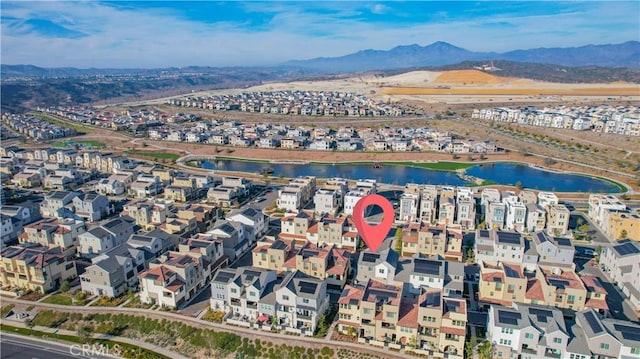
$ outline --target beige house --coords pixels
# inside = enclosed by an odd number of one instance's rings
[[[256,247],[252,250],[253,266],[273,270],[280,272],[286,271],[291,272],[298,270],[311,277],[326,280],[330,290],[332,289],[340,291],[344,287],[347,277],[350,272],[350,253],[333,245],[322,245],[318,246],[310,242],[306,242],[302,245],[296,245],[295,241],[290,241],[278,239],[274,240],[267,239],[258,243]]]
[[[525,295],[527,288],[527,278],[524,276],[522,267],[516,264],[505,263],[499,262],[495,263],[480,261],[479,293],[478,299],[483,302],[508,306],[515,302],[525,303]]]
[[[59,248],[48,248],[37,244],[27,243],[23,243],[18,245],[6,247],[0,253],[1,262],[0,273],[0,283],[3,287],[20,288],[27,289],[42,293],[47,293],[57,289],[64,280],[71,280],[77,277],[76,265],[74,261],[68,261],[65,256]]]
[[[462,251],[462,230],[460,225],[448,225],[442,224],[434,226],[424,222],[420,224],[411,224],[403,229],[402,246],[402,256],[411,256],[418,253],[428,256],[439,256],[451,261],[462,261],[463,254]]]
[[[364,286],[346,286],[342,296],[339,300],[339,315],[337,329],[340,333],[358,337],[359,343],[366,339],[370,345],[382,346],[385,342],[390,345],[406,345],[423,351],[436,357],[444,357],[445,352],[449,358],[462,358],[466,336],[467,310],[465,299],[446,298],[441,289],[422,287],[418,296],[403,295],[402,287],[369,280]]]

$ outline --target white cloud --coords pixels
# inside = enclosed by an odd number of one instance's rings
[[[338,56],[369,48],[388,49],[398,45],[417,43],[423,45],[442,40],[474,51],[506,51],[518,48],[562,46],[576,46],[592,43],[616,43],[638,38],[637,4],[633,3],[591,9],[579,14],[564,14],[541,16],[495,16],[484,19],[418,24],[385,24],[365,22],[354,7],[359,4],[341,3],[332,7],[333,13],[314,12],[311,16],[303,6],[285,6],[281,3],[270,4],[270,14],[274,14],[271,22],[259,30],[245,28],[242,24],[227,22],[208,24],[179,17],[170,9],[150,9],[138,10],[112,7],[92,2],[26,2],[3,7],[3,17],[14,17],[19,19],[46,18],[89,36],[76,39],[54,38],[42,36],[35,33],[22,34],[12,30],[12,23],[3,19],[1,45],[3,63],[11,64],[26,63],[43,66],[108,67],[155,67],[201,65],[220,66],[277,64],[291,59],[303,59],[321,56]],[[258,13],[263,12],[265,4],[248,2],[246,6]],[[508,23],[514,26],[507,31],[487,23]],[[370,11],[388,11],[393,9],[378,3]]]

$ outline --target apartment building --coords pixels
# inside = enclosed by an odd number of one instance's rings
[[[602,229],[605,222],[605,218],[610,210],[619,211],[625,211],[627,208],[625,204],[621,202],[618,198],[612,195],[598,194],[590,194],[588,202],[588,216]]]
[[[475,198],[471,195],[467,195],[463,196],[458,196],[457,201],[456,218],[455,223],[461,226],[463,230],[475,230],[476,226],[476,202]]]
[[[637,213],[628,209],[623,211],[617,210],[607,210],[604,215],[603,222],[601,226],[604,234],[609,238],[614,240],[627,239],[631,239],[635,241],[640,241],[640,217]]]
[[[497,305],[492,305],[488,313],[487,336],[494,345],[494,357],[531,359],[544,358],[565,358],[572,359],[607,358],[633,358],[640,355],[640,339],[637,335],[640,330],[640,324],[608,318],[604,319],[591,309],[578,312],[574,321],[566,321],[561,311],[554,308],[517,304],[513,308]]]
[[[195,220],[198,232],[203,233],[213,228],[214,224],[221,215],[220,209],[218,207],[199,203],[191,203],[178,208],[177,215],[178,218],[186,220]],[[253,223],[260,229],[260,223],[258,222]],[[238,219],[244,218],[242,215]]]
[[[259,210],[253,207],[247,206],[236,212],[232,212],[227,215],[226,220],[231,221],[239,222],[243,224],[245,229],[245,236],[253,243],[261,239],[266,233],[269,227],[269,218]]]
[[[71,207],[73,206],[73,199],[79,195],[77,192],[57,191],[53,192],[49,192],[45,197],[43,201],[40,205],[40,212],[43,217],[63,217],[62,212],[66,206]]]
[[[281,272],[285,271],[290,272],[297,270],[301,271],[307,275],[326,281],[329,290],[340,291],[344,287],[347,278],[351,271],[351,253],[334,245],[317,245],[310,242],[297,246],[294,241],[289,241],[277,239],[273,240],[269,239],[258,243],[252,251],[253,267],[269,269]]]
[[[506,204],[501,202],[488,202],[487,212],[485,218],[486,228],[493,229],[505,229],[505,219],[507,208]]]
[[[418,296],[404,296],[402,286],[395,286],[372,280],[368,280],[364,285],[346,286],[339,301],[339,317],[337,330],[341,333],[355,336],[372,344],[380,345],[387,342],[391,345],[413,343],[427,355],[441,355],[445,353],[451,358],[462,358],[466,331],[467,315],[466,303],[463,299],[446,298],[440,289],[432,288],[422,288]]]
[[[439,201],[438,212],[438,218],[437,223],[446,225],[455,223],[455,219],[456,203],[454,196],[448,196],[441,194]]]
[[[226,258],[220,242],[195,239],[191,239],[185,243],[180,245],[178,252],[170,251],[149,263],[149,268],[139,275],[141,291],[140,298],[143,303],[151,303],[178,309],[190,300],[211,281],[216,270],[226,263]]]
[[[640,314],[640,243],[628,239],[619,241],[612,246],[604,248],[600,257],[600,264],[613,283],[617,283],[617,285],[627,297],[632,307]]]
[[[559,308],[579,311],[584,309],[587,298],[587,289],[576,273],[571,269],[565,269],[557,267],[546,267],[540,266],[536,274],[536,278],[541,285],[543,293],[545,297],[545,304]]]
[[[548,207],[553,206],[559,204],[559,200],[555,193],[551,192],[547,192],[541,191],[538,194],[538,202],[537,202],[544,210]]]
[[[525,241],[523,236],[519,233],[514,232],[500,231],[496,229],[490,230],[476,230],[474,249],[476,253],[476,258],[477,262],[483,261],[490,262],[522,263],[524,257],[525,247]]]
[[[148,255],[153,253],[146,248],[136,248],[124,242],[123,244],[107,252],[92,258],[92,265],[88,266],[83,274],[80,275],[80,282],[82,291],[94,295],[112,297],[116,297],[124,294],[128,290],[136,290],[138,286],[138,274],[146,269],[148,262],[147,258],[154,258]]]
[[[574,328],[575,335],[584,338],[581,348],[585,353],[583,358],[635,358],[640,356],[640,337],[637,336],[640,331],[640,325],[634,322],[618,320],[611,318],[604,319],[592,309],[588,309],[576,314],[576,325]]]
[[[514,263],[494,262],[490,262],[480,261],[479,295],[478,296],[479,301],[483,303],[504,305],[509,307],[513,302],[526,303],[525,296],[528,286],[528,280],[524,275],[523,268],[519,265]]]
[[[553,358],[569,358],[566,355],[570,337],[561,311],[554,308],[527,305],[518,303],[511,307],[496,305],[491,305],[488,313],[487,328],[487,337],[494,345],[494,357],[535,359],[544,357]]]
[[[544,230],[546,227],[546,212],[542,206],[538,204],[530,203],[525,205],[526,207],[526,223],[525,227],[527,232],[534,232]]]
[[[564,205],[559,204],[555,205],[547,206],[547,231],[552,234],[556,236],[563,236],[567,234],[569,225],[570,215],[570,211]]]
[[[402,250],[401,254],[404,256],[411,256],[418,253],[428,256],[439,256],[448,260],[457,261],[462,261],[463,254],[462,251],[462,229],[460,225],[431,225],[424,223],[418,224],[412,224],[403,228],[402,245]]]
[[[307,202],[311,200],[316,191],[316,178],[312,176],[301,176],[292,180],[279,191],[279,196],[276,202],[278,207],[292,212],[296,212],[302,208]]]
[[[506,202],[507,210],[505,220],[505,229],[511,231],[524,232],[526,223],[526,207],[523,203],[514,201],[512,202]]]
[[[32,290],[43,294],[56,290],[64,280],[73,280],[77,275],[75,262],[68,260],[62,252],[59,247],[51,248],[32,243],[24,243],[17,245],[4,247],[0,253],[1,266],[0,269],[0,283],[3,287],[20,288]]]
[[[84,221],[69,219],[46,218],[25,226],[22,233],[18,239],[20,243],[36,243],[42,246],[50,248],[60,247],[61,251],[67,255],[71,255],[75,254],[78,243],[78,236],[86,230]]]
[[[430,224],[435,224],[438,206],[437,207],[438,198],[438,194],[436,186],[432,185],[425,185],[420,187],[421,188],[420,201],[420,206],[419,215],[420,221],[426,222]]]
[[[323,313],[327,310],[329,303],[329,296],[327,293],[327,284],[325,281],[310,277],[299,271],[294,271],[285,276],[281,284],[275,289],[276,303],[276,315],[280,323],[276,323],[286,329],[290,328],[301,331],[305,335],[312,335],[316,331],[319,320]]]
[[[501,200],[501,196],[500,192],[496,189],[492,188],[484,188],[481,193],[481,213],[484,215],[486,223],[490,217],[488,214],[489,212],[489,203],[499,203]]]
[[[324,215],[309,227],[306,233],[306,238],[311,242],[319,245],[326,244],[333,244],[340,248],[354,250],[358,247],[359,239],[356,227],[351,218],[344,215],[338,217],[334,217],[329,215]]]
[[[207,201],[210,203],[221,206],[226,208],[231,207],[237,207],[239,204],[240,198],[242,195],[242,189],[239,187],[227,186],[223,185],[215,187],[209,188],[207,192]]]
[[[72,199],[72,202],[75,210],[74,214],[88,221],[93,222],[101,220],[106,218],[116,211],[114,208],[109,202],[109,200],[106,196],[93,193],[82,194],[82,193]]]
[[[246,227],[242,222],[230,221],[225,221],[217,222],[212,230],[211,230],[206,233],[217,239],[222,240],[224,247],[224,254],[228,256],[231,261],[232,261],[241,256],[247,251],[250,245],[250,242],[246,234]]]
[[[276,303],[274,290],[278,280],[276,271],[261,268],[247,267],[241,267],[236,269],[227,268],[219,270],[214,276],[211,285],[211,292],[210,307],[214,310],[232,313],[231,320],[240,319],[246,322],[255,321],[262,316],[267,316],[271,318],[275,316]]]
[[[302,211],[295,214],[286,216],[281,219],[281,231],[279,235],[280,238],[292,240],[303,243],[307,241],[307,233],[310,227],[314,225],[315,221],[313,218],[313,213]]]
[[[78,245],[77,249],[79,255],[89,258],[110,249],[120,245],[130,237],[134,232],[134,227],[133,223],[123,217],[110,220],[104,223],[78,235]]]
[[[400,196],[399,203],[399,214],[396,222],[403,223],[417,223],[420,219],[418,214],[419,206],[419,195],[405,192]]]
[[[124,205],[121,214],[128,216],[134,219],[136,224],[146,230],[152,230],[165,222],[168,216],[174,209],[173,202],[162,200],[164,199],[143,199],[136,201],[132,201]]]
[[[342,203],[342,192],[337,190],[323,189],[318,189],[315,193],[313,199],[316,212],[320,214],[328,214],[333,216],[337,215]]]
[[[537,255],[537,260],[540,265],[555,266],[574,268],[575,266],[574,262],[575,248],[570,239],[566,238],[552,236],[548,233],[543,231],[537,231],[532,236],[531,246]],[[531,270],[535,270],[535,263],[534,266]],[[531,254],[528,250],[527,255]]]

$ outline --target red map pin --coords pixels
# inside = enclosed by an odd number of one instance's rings
[[[361,198],[355,205],[352,217],[355,225],[359,233],[371,251],[376,251],[385,239],[389,231],[394,220],[394,210],[392,204],[383,196],[376,194],[372,194]],[[371,205],[376,205],[382,208],[383,212],[383,219],[381,223],[377,225],[371,225],[367,224],[364,218],[365,209]]]

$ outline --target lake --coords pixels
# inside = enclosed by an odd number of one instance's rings
[[[294,177],[301,176],[314,176],[322,178],[341,177],[352,179],[374,179],[381,183],[400,185],[412,183],[460,186],[470,185],[470,183],[462,179],[454,172],[443,171],[399,165],[385,165],[380,168],[375,168],[370,164],[319,164],[315,163],[307,164],[276,164],[224,159],[216,161],[214,165],[210,160],[202,162],[201,167],[207,169],[215,169],[223,171],[258,173],[265,168],[270,168],[274,170],[272,176]],[[559,173],[546,171],[523,164],[510,163],[479,164],[467,169],[466,174],[503,185],[515,185],[517,181],[521,182],[523,187],[540,190],[564,192],[619,192],[618,187],[607,181],[582,175]]]

